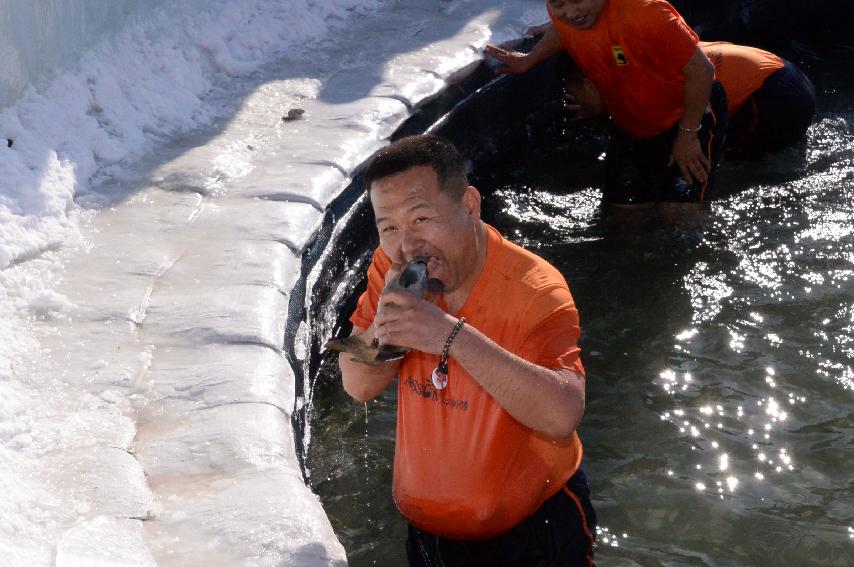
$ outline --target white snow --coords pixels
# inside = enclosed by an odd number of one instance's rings
[[[516,38],[546,17],[542,0],[496,2],[485,0],[189,0],[153,3],[144,11],[131,1],[65,0],[56,8],[67,17],[87,7],[86,26],[71,18],[66,29],[54,30],[57,50],[65,43],[83,54],[70,64],[57,55],[40,63],[55,70],[0,113],[0,138],[15,139],[11,149],[0,143],[0,477],[5,491],[0,510],[0,554],[7,565],[320,565],[344,563],[345,556],[318,502],[302,483],[289,418],[302,392],[294,392],[294,374],[283,355],[282,337],[290,292],[300,273],[300,257],[330,203],[348,183],[351,174],[420,104],[472,69],[485,42]],[[0,39],[0,73],[33,80],[12,64],[9,39]],[[292,107],[306,110],[302,120],[280,120]],[[103,33],[100,42],[72,37],[75,33]],[[34,55],[22,49],[20,62]]]

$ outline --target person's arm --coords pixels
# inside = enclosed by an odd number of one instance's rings
[[[552,24],[549,24],[541,38],[532,50],[528,53],[508,50],[488,43],[484,49],[484,54],[499,61],[502,65],[495,70],[498,74],[518,74],[523,73],[562,51],[563,47],[559,34]]]
[[[555,439],[566,439],[574,432],[584,412],[584,381],[582,376],[570,370],[544,368],[511,353],[469,325],[464,325],[451,345],[450,354],[476,380],[484,387],[506,411],[522,424]],[[380,309],[375,320],[379,341],[408,347],[428,353],[441,354],[444,343],[458,320],[431,303],[404,292],[390,292],[380,299]]]
[[[521,358],[506,350],[473,327],[465,324],[450,347],[450,355],[461,364],[506,411],[522,424],[555,439],[566,439],[576,430],[584,412],[585,400],[584,377],[574,371],[565,369],[547,369]]]
[[[372,343],[376,335],[376,311],[380,307],[371,308],[370,306],[374,301],[379,302],[384,293],[389,281],[398,277],[403,266],[395,264],[379,249],[375,253],[367,274],[368,288],[360,299],[357,308],[358,317],[353,320],[354,325],[350,335],[358,338],[367,345]],[[342,377],[342,384],[346,392],[357,401],[365,402],[375,398],[387,388],[400,368],[401,359],[374,366],[354,360],[350,353],[343,352],[337,357]],[[367,327],[360,325],[367,323]]]
[[[386,389],[396,374],[400,365],[400,360],[392,361],[376,366],[369,365],[353,360],[352,355],[346,352],[341,352],[338,358],[339,367],[341,371],[343,387],[348,394],[357,401],[366,402],[375,398]],[[367,343],[372,342],[375,334],[373,325],[367,329],[355,326],[350,336],[356,336]]]
[[[679,123],[683,127],[689,129],[697,128],[701,123],[709,98],[714,77],[714,67],[698,46],[694,54],[682,70],[684,78],[684,106],[683,115]],[[691,183],[695,180],[701,182],[707,181],[711,165],[701,148],[696,132],[687,132],[679,128],[672,147],[670,160],[668,165],[677,164],[685,180]]]

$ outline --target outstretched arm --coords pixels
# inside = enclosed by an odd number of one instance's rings
[[[488,43],[484,49],[485,55],[497,60],[502,64],[496,71],[501,74],[518,74],[523,73],[562,51],[563,47],[558,33],[554,26],[549,24],[542,37],[529,53],[524,53],[505,49]]]

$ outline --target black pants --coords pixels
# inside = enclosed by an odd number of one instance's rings
[[[668,166],[673,143],[678,133],[677,125],[656,136],[645,138],[632,138],[615,125],[612,129],[606,160],[606,185],[604,193],[604,202],[618,204],[634,204],[664,202],[701,202],[710,199],[714,178],[721,156],[727,129],[727,105],[725,92],[719,82],[715,81],[712,87],[708,108],[704,114],[698,136],[702,150],[711,165],[708,182],[689,183],[684,180],[677,165]]]
[[[526,520],[502,535],[486,540],[452,540],[429,533],[410,525],[406,545],[409,565],[413,567],[529,567],[564,566],[569,567],[593,565],[593,548],[596,526],[596,515],[591,503],[586,475],[580,468],[569,480],[565,487],[548,500]]]
[[[730,117],[725,148],[729,156],[758,157],[765,153],[781,150],[794,144],[803,137],[815,114],[815,90],[809,79],[792,62],[784,61],[785,65],[767,77],[762,86],[753,93],[734,116]]]

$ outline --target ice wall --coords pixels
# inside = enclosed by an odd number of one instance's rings
[[[86,48],[117,34],[129,21],[143,19],[164,4],[164,0],[40,0],[36,1],[0,0],[0,109],[8,106],[21,96],[28,85],[42,86],[63,70],[72,68]]]

